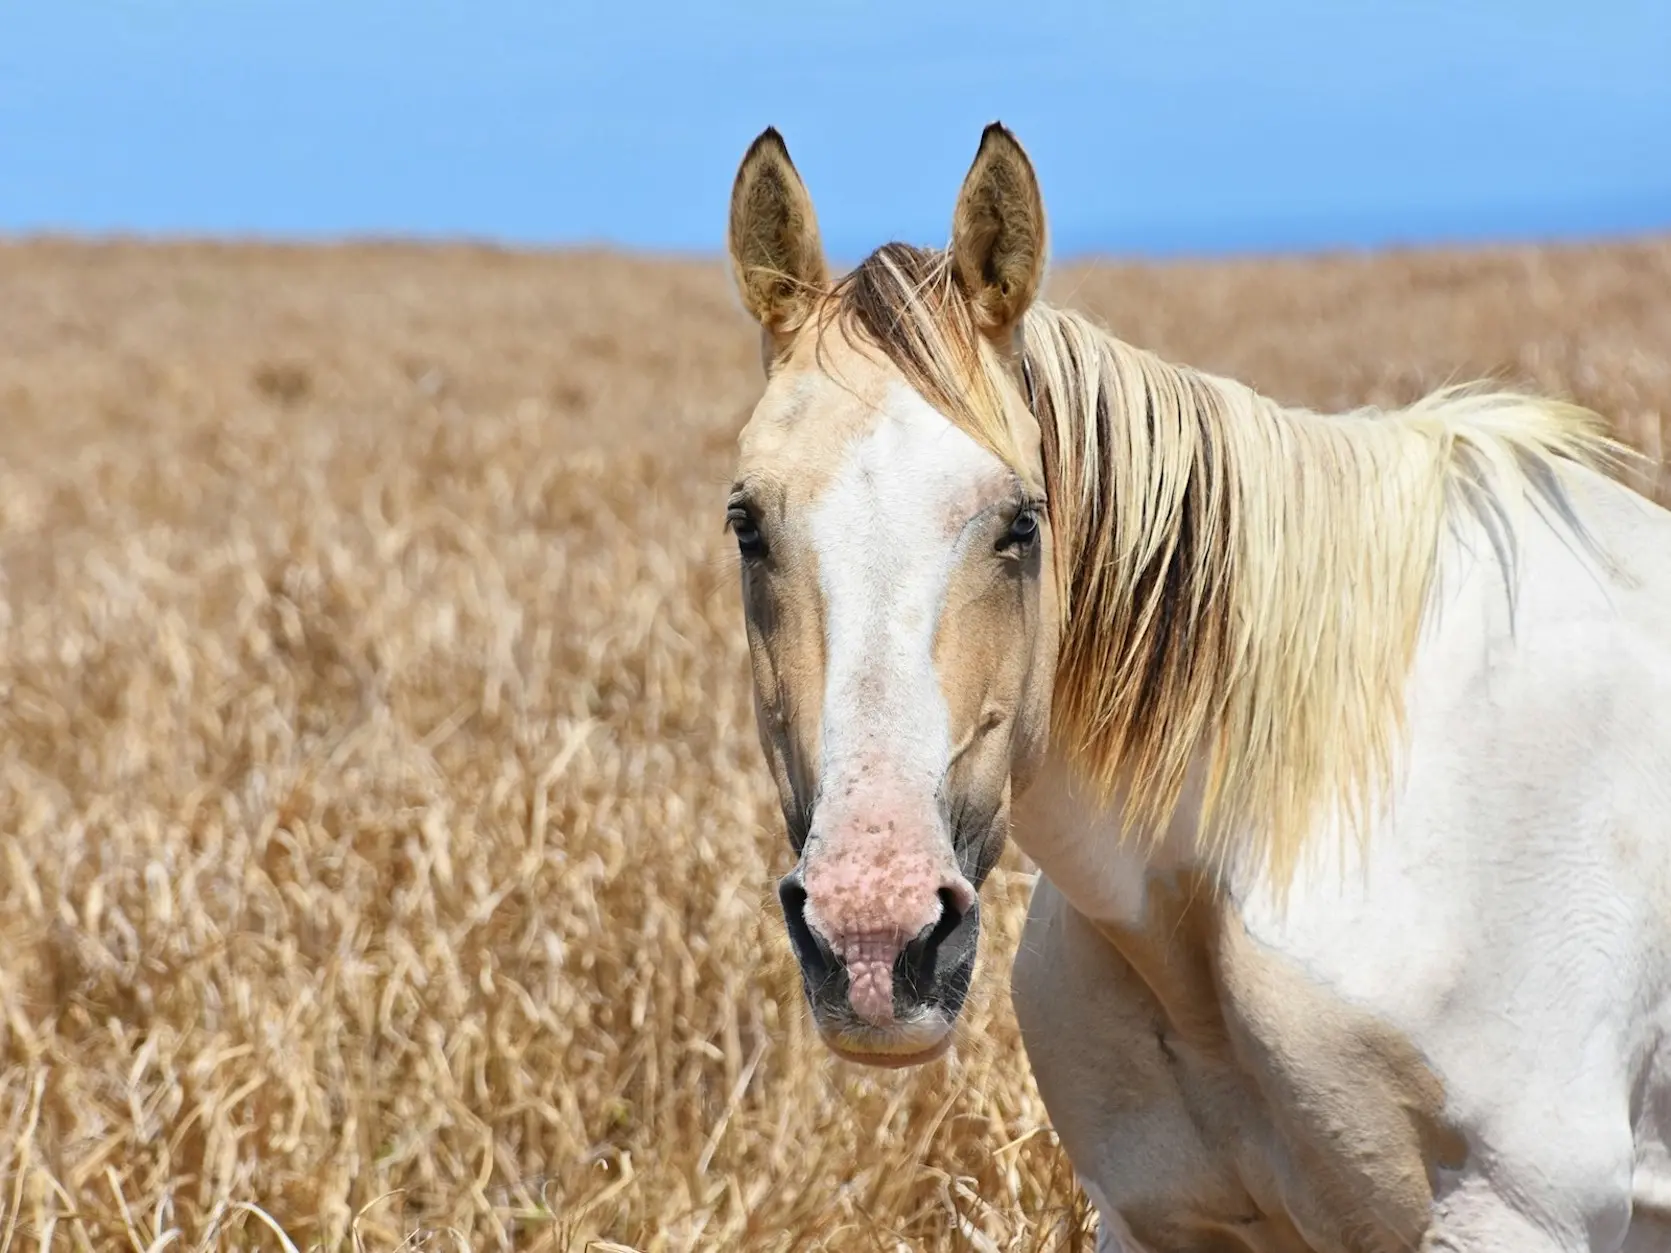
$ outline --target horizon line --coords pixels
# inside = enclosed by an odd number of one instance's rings
[[[309,251],[352,250],[466,250],[517,256],[598,255],[653,262],[725,263],[724,243],[706,248],[631,242],[607,238],[544,239],[463,231],[388,230],[250,231],[123,228],[42,228],[0,229],[0,247],[56,246],[185,248],[206,247]],[[1348,238],[1261,244],[1159,247],[1096,245],[1049,249],[1050,265],[1117,264],[1180,264],[1398,254],[1587,249],[1671,242],[1671,214],[1662,220],[1593,231],[1499,231],[1389,235],[1376,241]],[[882,239],[866,250],[826,250],[832,270],[855,266],[882,244],[912,240]]]

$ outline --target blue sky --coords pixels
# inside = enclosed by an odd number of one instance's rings
[[[1671,0],[1128,0],[966,0],[958,5],[887,0],[763,3],[536,0],[0,0],[0,231],[299,237],[460,236],[518,244],[599,244],[706,253],[722,247],[726,199],[738,157],[762,125],[778,125],[813,192],[831,252],[850,261],[889,237],[943,243],[955,192],[984,123],[997,117],[1012,125],[1040,168],[1057,256],[1091,251],[1157,255],[1633,233],[1671,227]]]

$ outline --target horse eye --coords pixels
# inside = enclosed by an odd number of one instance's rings
[[[1035,512],[1030,507],[1020,511],[1013,520],[1000,546],[1001,548],[1014,547],[1026,547],[1036,538],[1038,531],[1038,524]]]
[[[734,508],[728,512],[727,522],[737,542],[740,552],[747,557],[757,557],[764,553],[764,541],[757,525],[746,509]]]

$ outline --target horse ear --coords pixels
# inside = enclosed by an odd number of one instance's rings
[[[734,277],[746,310],[779,345],[804,323],[827,280],[827,270],[813,204],[778,131],[770,126],[754,140],[741,161],[731,194],[728,242]]]
[[[978,326],[991,337],[1000,338],[1012,331],[1035,299],[1043,280],[1046,250],[1046,224],[1042,199],[1031,162],[1011,131],[996,121],[984,129],[978,151],[962,185],[954,213],[951,252],[957,278],[973,306]]]

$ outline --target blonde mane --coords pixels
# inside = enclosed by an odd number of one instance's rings
[[[1484,525],[1512,583],[1513,517],[1522,501],[1540,501],[1582,535],[1555,469],[1561,459],[1602,467],[1626,452],[1586,409],[1493,390],[1446,389],[1401,410],[1322,414],[1282,406],[1239,383],[1173,365],[1123,343],[1079,315],[1035,303],[1007,354],[979,335],[943,254],[892,243],[871,256],[834,288],[836,320],[880,349],[928,401],[1014,468],[1023,467],[1004,394],[1018,387],[1039,423],[1064,622],[1054,689],[1052,739],[1100,800],[1122,799],[1129,830],[1157,839],[1189,786],[1203,787],[1202,839],[1209,858],[1251,856],[1279,884],[1286,883],[1310,833],[1332,810],[1360,837],[1403,726],[1403,689],[1436,578],[1442,531],[1461,508]],[[1207,776],[1188,777],[1204,751]]]

